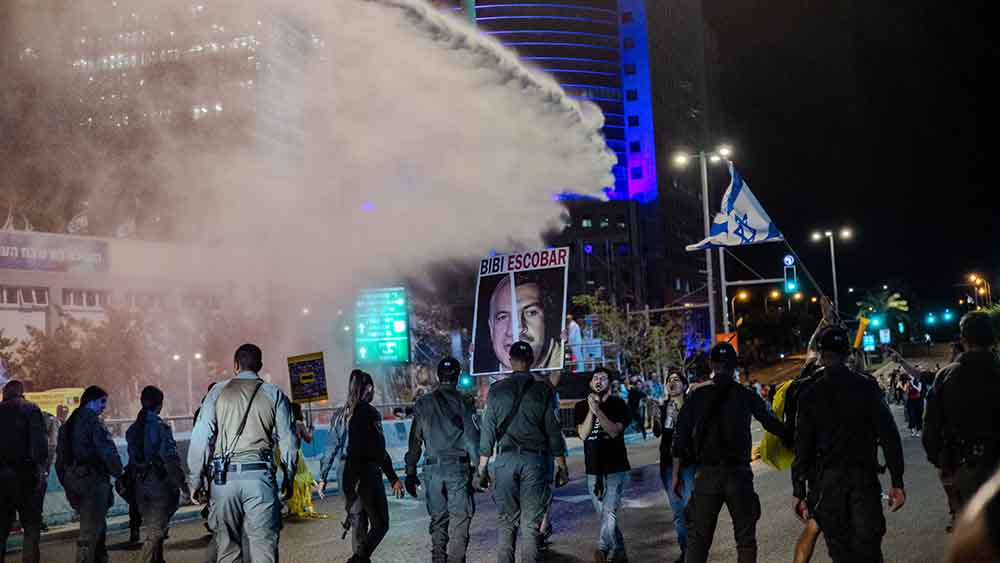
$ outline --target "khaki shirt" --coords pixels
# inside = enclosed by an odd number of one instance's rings
[[[192,432],[188,455],[188,467],[190,482],[195,488],[204,476],[212,458],[232,453],[232,462],[241,463],[261,461],[267,458],[276,445],[280,448],[282,459],[278,461],[288,470],[293,469],[299,447],[299,440],[294,428],[294,418],[288,398],[281,389],[272,384],[263,382],[256,373],[245,371],[222,384],[216,385],[204,400],[198,419]],[[250,410],[242,435],[233,443],[249,404]],[[251,404],[250,399],[258,382],[261,386]]]

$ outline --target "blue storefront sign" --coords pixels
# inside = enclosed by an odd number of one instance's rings
[[[17,269],[38,271],[100,273],[109,272],[109,243],[105,240],[27,232],[0,232],[0,269]]]

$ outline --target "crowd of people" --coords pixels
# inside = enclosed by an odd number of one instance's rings
[[[313,492],[323,496],[334,470],[345,502],[344,538],[351,533],[354,563],[368,562],[391,529],[385,479],[394,497],[423,495],[429,515],[433,562],[465,562],[476,505],[474,491],[489,491],[499,511],[496,556],[498,563],[513,563],[520,534],[523,561],[543,561],[553,490],[570,482],[555,382],[543,372],[531,371],[534,350],[527,342],[515,342],[509,349],[513,374],[491,385],[481,417],[472,399],[456,389],[462,365],[453,358],[442,359],[437,370],[439,386],[393,417],[412,419],[403,480],[396,474],[382,431],[383,416],[371,405],[375,386],[371,375],[359,369],[350,374],[346,405],[334,415],[318,476],[309,472],[300,445],[314,440],[314,430],[280,388],[261,379],[262,350],[249,343],[234,354],[233,377],[210,388],[195,418],[187,460],[181,460],[170,426],[160,418],[165,394],[153,385],[141,390],[141,409],[126,434],[128,464],[122,460],[101,417],[109,394],[95,385],[84,390],[77,410],[49,418],[24,397],[24,384],[13,380],[4,387],[0,416],[0,503],[0,543],[5,543],[15,515],[24,529],[23,561],[39,562],[42,503],[51,464],[80,520],[76,561],[107,561],[106,518],[115,490],[132,505],[134,530],[141,529],[142,562],[162,562],[170,520],[183,501],[205,505],[206,526],[213,535],[206,556],[213,561],[277,561],[283,507],[296,516],[323,517],[312,508]],[[808,561],[821,534],[835,562],[879,562],[886,527],[882,498],[894,512],[906,503],[901,439],[888,403],[903,401],[913,437],[920,436],[930,462],[937,467],[952,512],[990,532],[984,535],[957,529],[954,553],[985,553],[996,526],[996,487],[985,487],[1000,460],[1000,413],[990,403],[1000,390],[1000,366],[992,350],[995,335],[989,317],[971,312],[960,323],[964,348],[933,378],[892,352],[897,368],[886,376],[889,385],[862,371],[848,334],[824,301],[824,318],[811,340],[804,368],[794,380],[778,387],[739,383],[736,350],[726,342],[715,345],[707,358],[710,369],[671,374],[664,380],[633,376],[620,383],[608,369],[597,367],[589,382],[589,394],[573,407],[574,430],[583,443],[586,485],[600,523],[593,556],[596,563],[629,561],[619,518],[631,469],[625,435],[630,428],[644,437],[648,428],[660,439],[660,474],[684,562],[707,562],[721,508],[725,505],[732,516],[739,563],[757,560],[756,525],[762,514],[751,471],[750,418],[755,418],[788,450],[794,495],[791,505],[804,526],[792,553],[796,562]],[[878,476],[888,469],[889,489],[884,492]]]

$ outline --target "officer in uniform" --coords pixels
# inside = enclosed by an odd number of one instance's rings
[[[417,488],[423,484],[430,523],[433,563],[465,563],[469,539],[469,528],[475,512],[472,484],[472,469],[478,458],[480,431],[474,419],[475,409],[471,400],[460,393],[456,388],[461,369],[459,361],[451,357],[440,360],[437,371],[440,386],[435,391],[420,398],[415,404],[407,454],[405,487],[411,496],[417,497]],[[424,444],[426,448],[422,483],[417,476],[417,466]]]
[[[488,462],[497,447],[497,455],[494,466],[493,498],[499,509],[497,563],[514,563],[515,542],[519,527],[525,535],[524,560],[541,562],[543,558],[541,523],[552,492],[547,469],[550,457],[554,457],[556,466],[555,487],[561,487],[568,482],[565,441],[553,406],[555,389],[547,383],[536,381],[529,370],[534,360],[531,345],[519,340],[509,348],[513,375],[493,385],[489,392],[483,417],[479,453],[479,468],[476,481],[481,490],[489,486]]]
[[[186,498],[190,495],[171,428],[160,417],[164,396],[163,392],[154,386],[146,386],[141,393],[140,400],[142,407],[135,422],[126,432],[129,458],[129,463],[133,468],[132,493],[140,516],[145,537],[140,559],[144,563],[160,563],[164,561],[163,546],[171,518],[178,508],[181,491]]]
[[[207,474],[211,481],[209,524],[213,531],[218,561],[229,563],[240,560],[272,563],[278,561],[278,547],[281,524],[281,506],[272,457],[276,440],[283,458],[277,461],[286,468],[293,467],[299,447],[298,439],[294,431],[294,419],[288,398],[278,387],[260,379],[258,373],[262,368],[262,351],[254,344],[244,344],[237,349],[234,359],[235,377],[214,387],[205,399],[192,433],[188,455],[189,483],[197,488]],[[282,485],[287,497],[291,491],[291,481]],[[244,553],[244,542],[249,553]]]
[[[956,512],[960,511],[997,468],[1000,457],[1000,411],[997,407],[997,399],[1000,395],[1000,365],[991,350],[995,337],[994,331],[989,315],[982,312],[970,312],[961,321],[961,337],[966,349],[955,362],[942,369],[937,377],[928,400],[922,441],[930,462],[939,468],[944,478],[951,477]]]
[[[0,508],[0,555],[0,563],[5,560],[6,544],[16,512],[23,529],[23,547],[22,560],[26,563],[39,563],[39,541],[42,522],[42,513],[45,485],[48,475],[48,457],[47,438],[42,411],[33,403],[23,399],[24,386],[20,381],[12,380],[3,387],[3,399],[0,403]]]
[[[841,327],[829,327],[821,334],[819,342],[821,372],[799,399],[795,439],[795,460],[791,469],[796,512],[803,521],[815,518],[825,537],[831,559],[836,563],[879,563],[882,559],[881,544],[886,528],[881,502],[877,448],[881,446],[891,478],[890,506],[895,512],[904,505],[906,496],[903,490],[903,453],[898,429],[878,386],[874,380],[847,367],[846,361],[851,349],[849,334]]]
[[[110,433],[99,417],[107,407],[108,393],[98,386],[89,386],[81,395],[80,404],[60,430],[57,448],[56,471],[70,505],[79,513],[80,521],[76,559],[78,563],[93,563],[107,560],[106,537],[106,523],[107,511],[113,503],[113,495],[110,477],[121,478],[123,474],[122,462]]]
[[[753,474],[750,467],[751,440],[750,417],[756,418],[767,430],[783,439],[787,438],[785,425],[775,417],[761,397],[756,392],[737,383],[734,378],[738,355],[732,345],[724,342],[713,346],[709,358],[712,370],[712,384],[697,388],[681,409],[675,429],[672,452],[674,457],[673,494],[680,498],[682,482],[678,472],[683,460],[695,459],[698,467],[691,499],[686,510],[689,535],[686,555],[688,563],[703,563],[707,561],[721,508],[725,503],[732,517],[739,563],[755,562],[757,557],[756,524],[760,516],[760,502],[753,485]]]

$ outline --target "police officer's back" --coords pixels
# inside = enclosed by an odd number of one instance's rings
[[[432,561],[436,563],[447,561],[456,563],[464,561],[469,540],[469,528],[475,509],[472,491],[472,467],[478,460],[480,433],[474,417],[475,411],[471,398],[463,395],[455,388],[462,368],[458,360],[448,357],[440,361],[437,372],[440,386],[433,392],[422,397],[415,403],[406,462],[406,489],[413,497],[417,497],[417,487],[423,484],[428,509],[431,519]],[[417,475],[417,465],[424,447],[426,447],[422,484]]]
[[[299,447],[297,436],[294,431],[294,419],[288,398],[277,386],[262,381],[257,374],[263,366],[261,349],[251,344],[245,344],[236,350],[234,361],[237,376],[213,388],[206,398],[192,433],[188,455],[189,482],[197,488],[207,473],[212,479],[209,523],[214,531],[219,560],[235,560],[241,553],[243,560],[270,562],[277,561],[281,506],[272,468],[272,453],[276,438],[283,458],[279,461],[287,470],[285,474],[291,474]],[[242,554],[241,540],[245,538],[250,554]],[[284,485],[290,490],[290,482]]]
[[[497,559],[500,563],[513,563],[516,537],[520,519],[525,522],[524,534],[526,559],[540,560],[542,547],[540,527],[551,493],[548,471],[549,459],[554,456],[558,472],[556,486],[563,484],[568,477],[565,455],[565,440],[553,406],[555,389],[547,382],[537,381],[528,371],[534,359],[530,344],[518,341],[511,346],[510,355],[515,372],[512,376],[493,385],[489,391],[481,429],[479,475],[478,481],[481,486],[487,483],[486,465],[496,446],[497,455],[494,465],[493,497],[500,513]]]
[[[23,383],[15,380],[7,383],[3,390],[3,399],[0,403],[0,475],[0,522],[0,563],[4,560],[4,552],[15,514],[19,517],[24,532],[23,541],[23,561],[36,563],[40,560],[38,544],[42,522],[43,491],[48,472],[46,434],[42,412],[35,404],[23,398]]]
[[[753,476],[750,466],[751,441],[750,430],[750,416],[761,422],[765,429],[783,439],[787,438],[787,428],[775,416],[757,393],[736,383],[734,377],[737,358],[735,349],[729,343],[720,343],[713,347],[709,356],[713,372],[712,384],[697,388],[681,410],[674,434],[673,454],[676,466],[685,458],[693,456],[698,466],[693,495],[688,508],[691,524],[689,531],[687,558],[689,562],[701,563],[707,560],[720,510],[725,503],[732,515],[739,563],[756,561],[756,523],[760,516],[760,503],[753,487]],[[675,479],[675,494],[679,496],[680,479]]]
[[[1000,456],[1000,410],[996,407],[1000,395],[1000,365],[991,350],[995,336],[990,318],[986,313],[974,312],[963,317],[961,324],[962,339],[967,351],[958,356],[957,360],[940,371],[928,400],[924,429],[923,442],[929,461],[953,477],[954,493],[960,507],[964,506],[997,467]]]
[[[873,563],[881,561],[881,541],[885,531],[885,520],[882,512],[877,449],[881,445],[892,482],[890,497],[894,512],[906,502],[903,487],[903,455],[898,429],[878,386],[872,378],[852,370],[844,365],[851,348],[849,336],[841,327],[830,327],[820,336],[822,372],[799,400],[795,440],[795,461],[792,468],[793,493],[797,500],[796,510],[803,519],[814,516],[823,532],[833,562]]]

